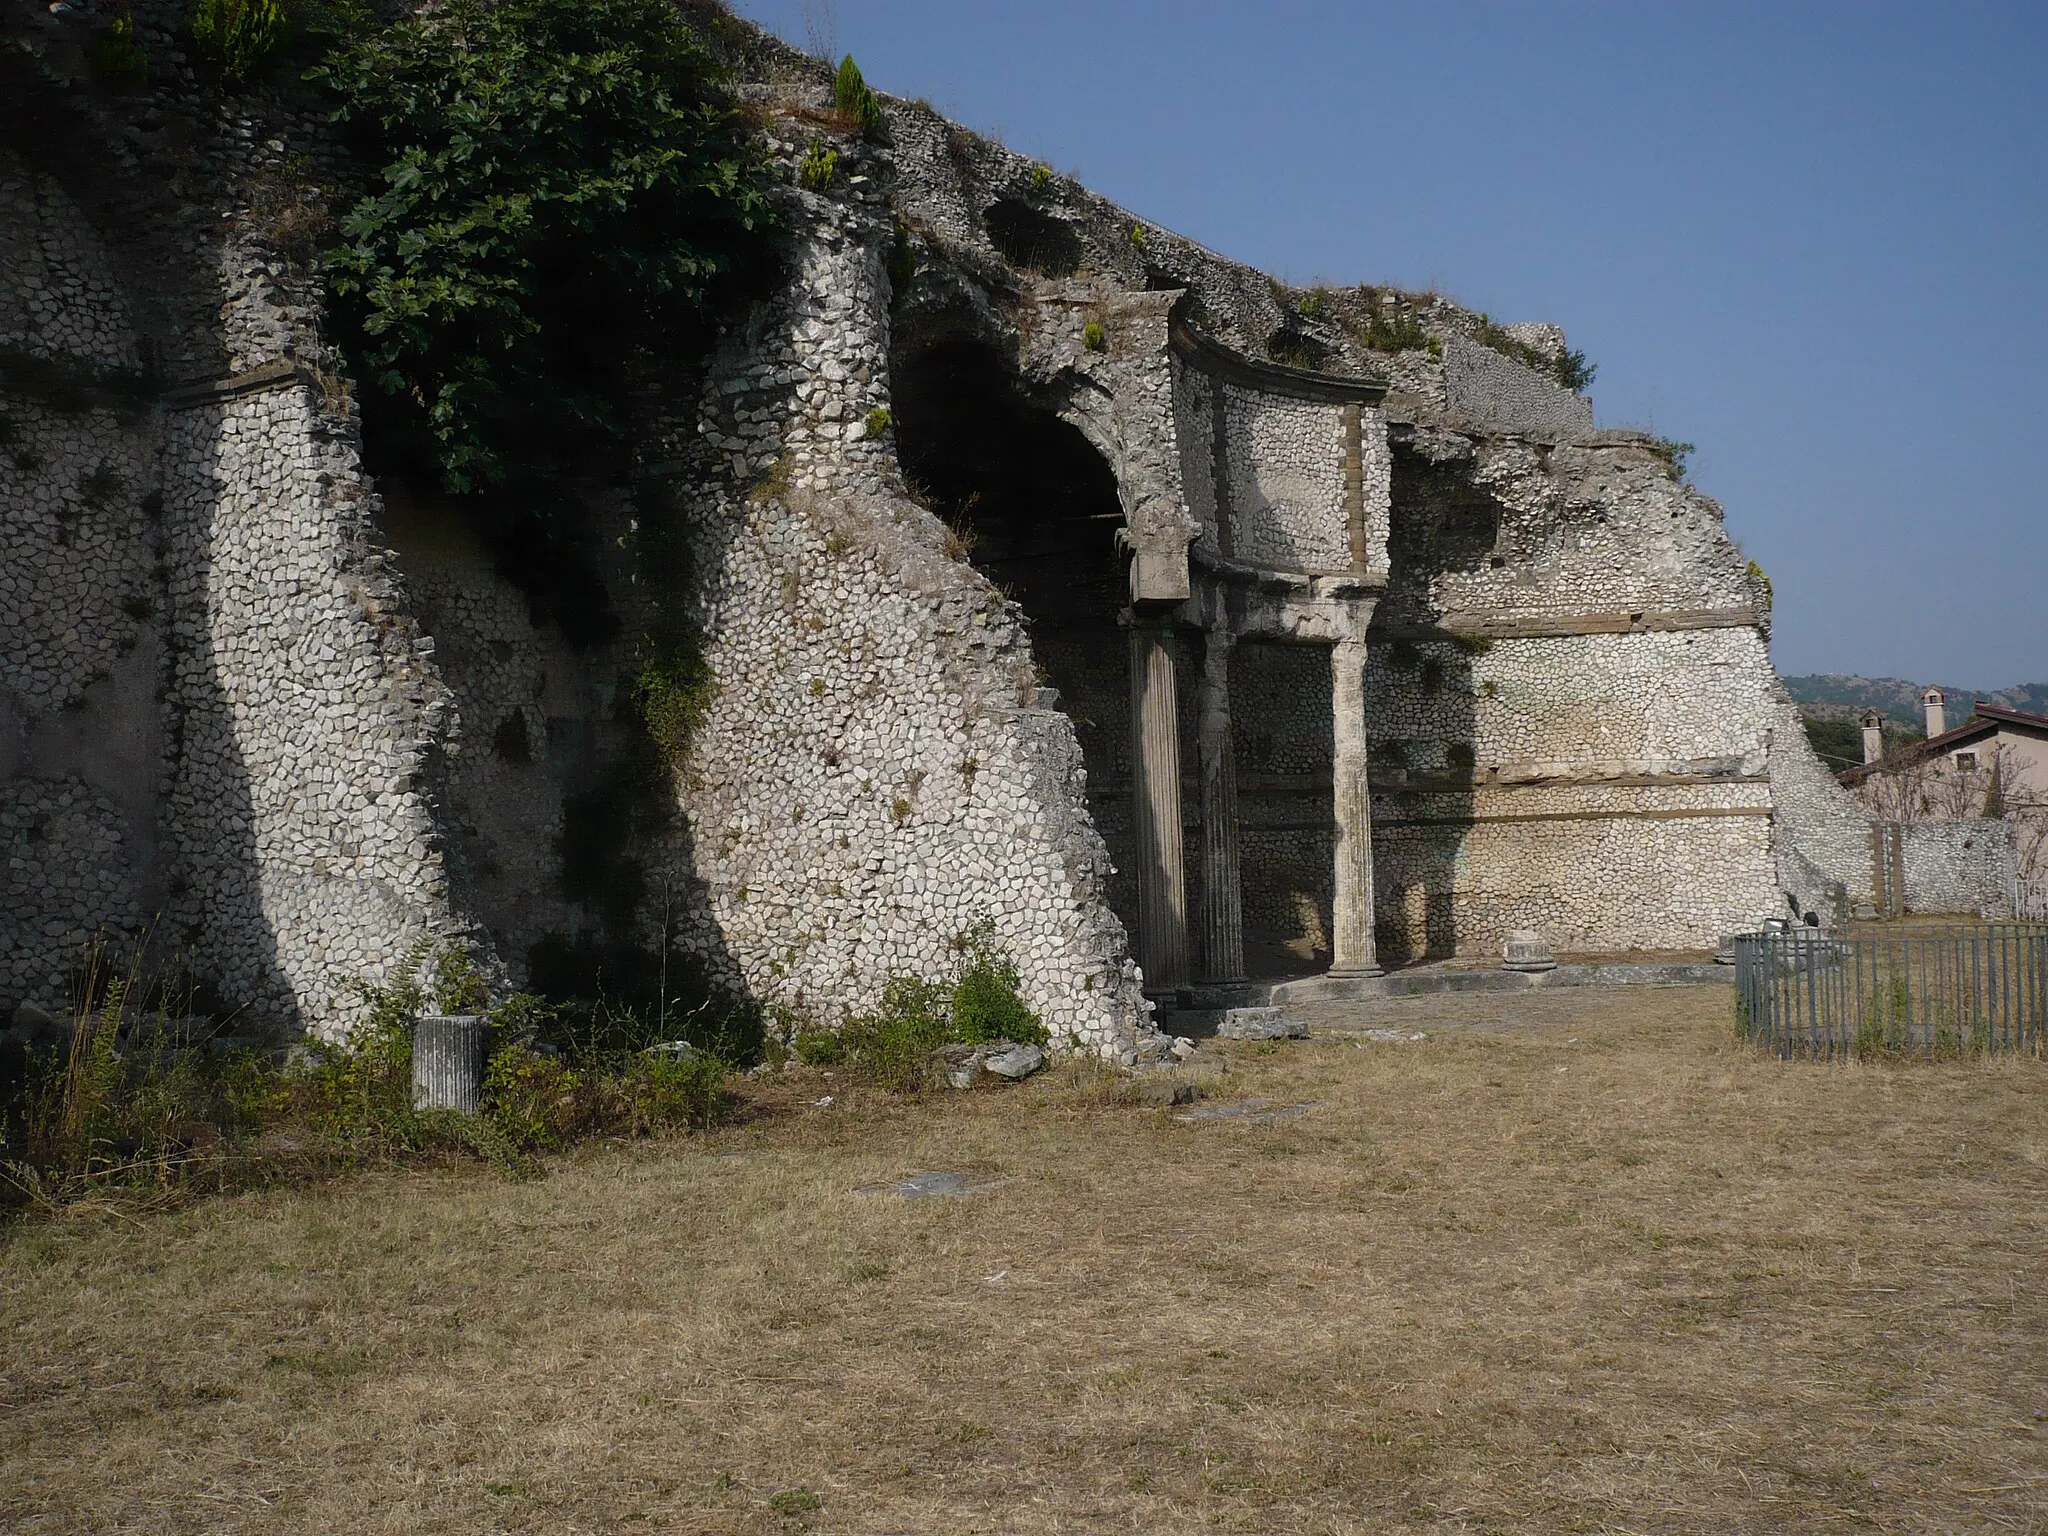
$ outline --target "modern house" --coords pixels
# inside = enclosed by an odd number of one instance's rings
[[[1887,755],[1883,752],[1879,711],[1863,711],[1865,764],[1837,776],[1847,788],[1869,792],[1883,788],[1874,781],[1887,778],[1900,787],[1909,779],[1928,809],[1946,815],[2002,815],[2008,809],[2032,806],[2048,807],[2048,717],[1976,701],[1971,717],[1951,730],[1946,724],[1946,700],[1939,689],[1929,688],[1923,696],[1927,738]]]

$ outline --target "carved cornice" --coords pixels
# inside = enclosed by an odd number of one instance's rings
[[[1353,403],[1377,406],[1390,388],[1386,380],[1371,376],[1326,374],[1252,358],[1194,330],[1177,311],[1169,317],[1169,340],[1175,354],[1209,376],[1269,394],[1338,404]]]

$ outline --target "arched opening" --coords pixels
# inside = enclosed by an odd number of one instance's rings
[[[1070,276],[1080,267],[1084,252],[1079,235],[1070,223],[1020,202],[1005,199],[992,204],[982,218],[992,244],[1015,266],[1049,277]]]
[[[1078,430],[1029,398],[1010,363],[996,348],[971,337],[952,335],[902,346],[892,363],[893,403],[901,463],[920,496],[959,534],[975,566],[1022,607],[1029,624],[1035,659],[1076,729],[1087,770],[1089,808],[1117,870],[1108,890],[1112,907],[1129,927],[1136,922],[1136,899],[1130,828],[1129,649],[1117,617],[1127,601],[1126,555],[1116,540],[1123,519],[1114,473]],[[1191,695],[1181,706],[1186,762],[1193,763]]]

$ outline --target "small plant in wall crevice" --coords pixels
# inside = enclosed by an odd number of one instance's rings
[[[837,175],[840,157],[838,151],[829,148],[821,141],[813,139],[799,167],[799,182],[807,190],[821,194],[829,190]]]

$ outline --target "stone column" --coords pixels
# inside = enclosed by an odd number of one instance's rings
[[[1243,980],[1244,972],[1237,803],[1228,674],[1235,637],[1226,630],[1213,629],[1206,636],[1198,729],[1203,819],[1204,979],[1215,983]]]
[[[1333,792],[1336,835],[1333,919],[1333,957],[1330,976],[1364,977],[1381,974],[1375,955],[1373,874],[1364,690],[1367,644],[1360,638],[1337,641],[1332,650],[1332,679],[1334,723]]]
[[[1179,736],[1175,687],[1176,636],[1170,625],[1138,619],[1131,624],[1131,767],[1132,817],[1139,891],[1139,924],[1135,947],[1147,991],[1156,992],[1188,984],[1186,899],[1180,795]]]

